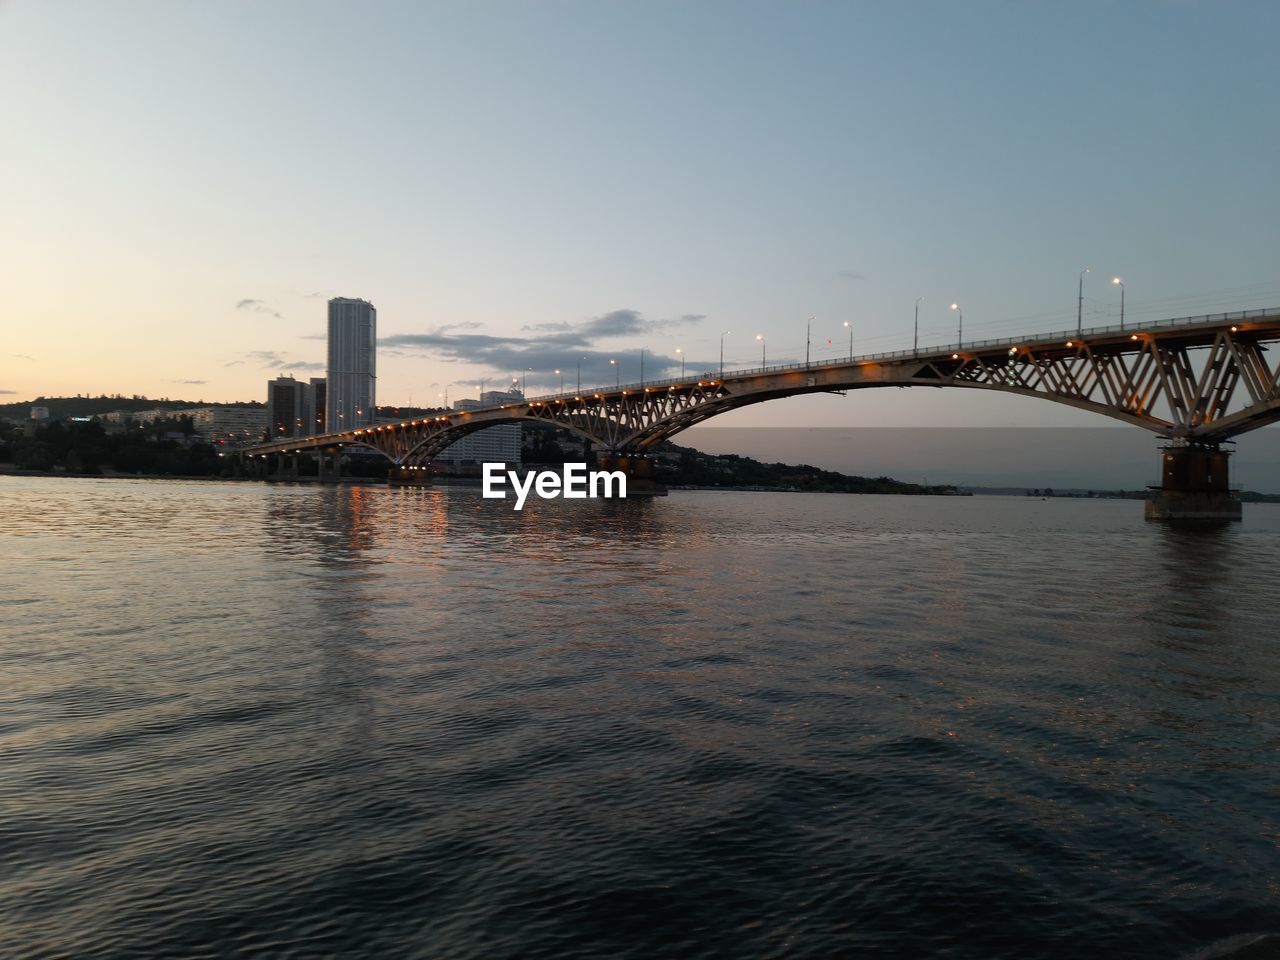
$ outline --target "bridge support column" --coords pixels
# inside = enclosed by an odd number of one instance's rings
[[[627,476],[627,497],[654,496],[664,496],[668,494],[667,488],[656,480],[656,464],[653,458],[635,454],[602,453],[598,454],[598,469],[608,471],[620,471]]]
[[[1161,450],[1161,485],[1153,490],[1145,505],[1145,518],[1149,521],[1183,525],[1223,524],[1242,519],[1242,504],[1229,487],[1229,452],[1219,448],[1218,444],[1164,446]]]
[[[322,449],[318,453],[318,480],[322,483],[340,483],[340,451],[327,451]]]

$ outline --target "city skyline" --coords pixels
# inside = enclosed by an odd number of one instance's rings
[[[636,378],[643,349],[651,377],[716,364],[722,337],[728,367],[755,365],[763,336],[770,362],[803,358],[809,317],[815,357],[871,352],[911,346],[915,298],[921,297],[921,345],[953,340],[952,302],[963,304],[966,339],[1070,328],[1083,267],[1085,326],[1118,317],[1122,276],[1130,321],[1280,304],[1274,261],[1280,201],[1260,157],[1278,145],[1265,53],[1280,17],[1270,6],[1076,5],[1065,11],[995,4],[892,6],[653,5],[639,8],[422,7],[382,3],[369,15],[341,6],[257,6],[228,11],[135,3],[110,9],[16,2],[0,7],[0,76],[25,93],[0,107],[22,150],[7,185],[3,291],[15,318],[0,378],[1,397],[118,392],[227,401],[257,398],[268,378],[322,374],[325,301],[352,291],[380,305],[380,403],[429,406],[520,375],[534,392],[550,392],[580,364],[585,385]],[[770,425],[797,416],[808,425],[1095,425],[1088,415],[1007,398],[866,391],[855,399],[816,396],[729,415],[724,425]],[[316,54],[356,38],[384,52],[367,76],[335,79]],[[325,147],[363,141],[358,154]]]

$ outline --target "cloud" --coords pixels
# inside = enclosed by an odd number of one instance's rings
[[[865,275],[859,272],[849,269],[845,269],[838,272],[838,276],[844,279],[857,281],[866,279]]]
[[[254,361],[264,368],[280,370],[323,370],[326,366],[323,362],[300,361],[290,361],[286,359],[287,355],[279,351],[258,350],[244,354],[250,361]],[[245,362],[243,361],[233,361],[223,366],[230,366]]]
[[[16,391],[8,389],[0,389],[0,394],[5,395],[11,395],[16,394]]]
[[[233,360],[222,365],[225,367],[231,367],[244,364],[244,360]]]
[[[276,318],[283,319],[282,315],[268,306],[264,301],[257,299],[248,298],[239,300],[236,304],[236,309],[268,314]]]
[[[32,361],[35,359],[32,356],[23,354],[12,354],[11,357]]]
[[[641,348],[600,349],[599,340],[648,334],[672,327],[693,324],[706,318],[700,314],[685,314],[676,318],[651,320],[632,309],[618,309],[577,323],[553,322],[532,325],[522,328],[539,336],[496,336],[469,332],[480,325],[472,323],[441,326],[427,333],[393,335],[379,339],[379,348],[398,355],[425,354],[444,362],[462,362],[487,367],[499,376],[485,379],[495,386],[507,378],[524,376],[529,387],[541,390],[559,390],[562,377],[552,371],[562,369],[566,389],[576,386],[579,366],[584,387],[620,380],[633,383],[641,379]],[[680,372],[680,356],[666,356],[644,351],[644,379],[659,379]],[[696,362],[687,361],[686,368],[691,374],[700,368]]]
[[[178,380],[172,381],[177,384],[188,385],[203,385],[207,383],[207,380],[187,379]]]

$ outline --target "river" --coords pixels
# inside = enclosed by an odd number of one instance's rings
[[[0,502],[0,954],[25,958],[293,957],[476,958],[1184,957],[1249,954],[1251,937],[1280,933],[1280,506],[1246,504],[1244,524],[1201,534],[1144,524],[1140,502],[688,492],[648,501],[531,501],[522,512],[468,490],[4,477]]]

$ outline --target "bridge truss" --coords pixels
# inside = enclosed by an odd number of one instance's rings
[[[857,357],[833,362],[779,365],[683,380],[668,380],[536,398],[478,410],[445,414],[312,437],[286,438],[244,449],[250,457],[315,450],[331,452],[348,444],[376,448],[399,466],[422,465],[467,433],[507,422],[542,422],[569,430],[613,455],[640,455],[658,442],[711,417],[747,405],[799,394],[892,386],[923,386],[994,390],[1050,400],[1124,421],[1180,443],[1212,447],[1234,436],[1280,420],[1280,363],[1271,363],[1268,346],[1280,340],[1280,308],[1173,320],[1139,326],[1094,328],[1076,334],[1062,333]]]

